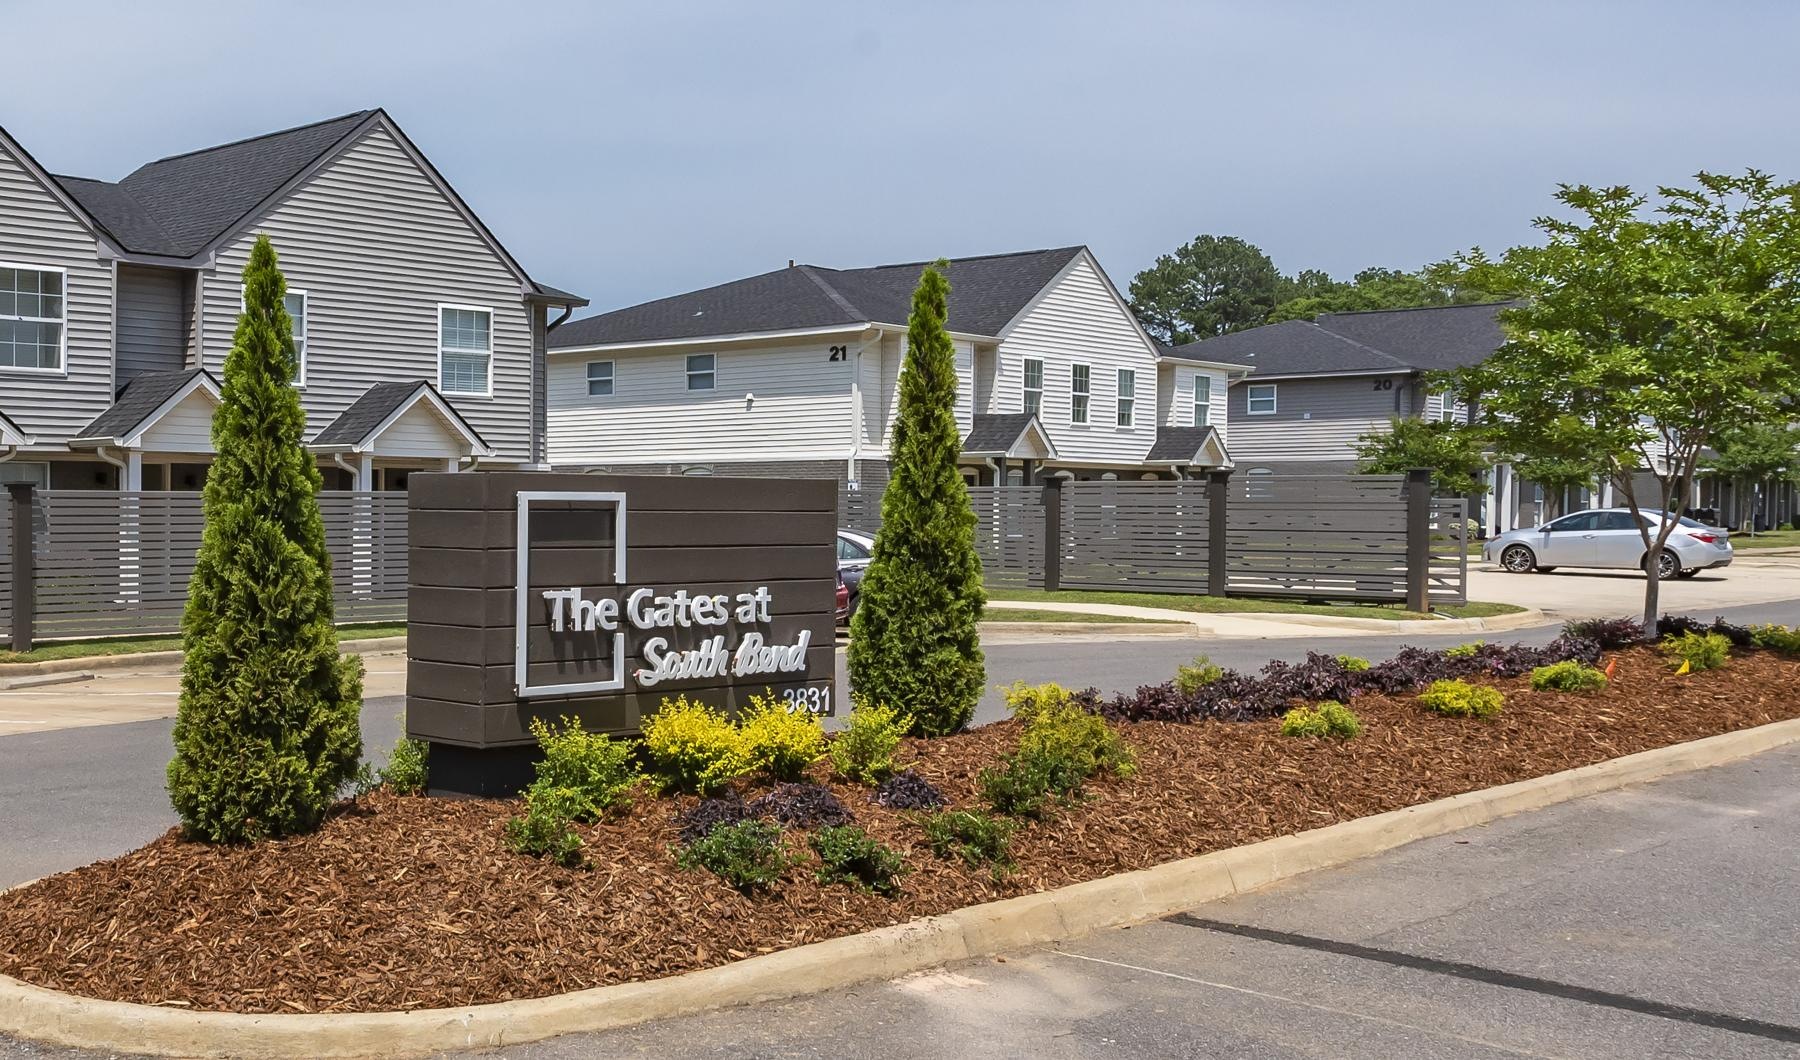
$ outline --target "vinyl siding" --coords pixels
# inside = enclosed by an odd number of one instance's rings
[[[1155,439],[1158,410],[1158,365],[1146,340],[1085,254],[1036,302],[1000,343],[994,405],[996,412],[1022,411],[1023,363],[1028,357],[1044,360],[1044,390],[1041,417],[1063,463],[1136,463],[1146,456]],[[1084,363],[1090,366],[1089,424],[1076,426],[1070,420],[1072,364]],[[1133,427],[1116,427],[1117,371],[1122,368],[1136,371]]]
[[[191,454],[212,452],[211,427],[214,405],[210,398],[201,393],[193,393],[179,403],[144,433],[140,449],[147,453]]]
[[[112,403],[112,268],[98,260],[96,238],[5,147],[0,145],[0,262],[64,268],[66,301],[64,372],[0,369],[0,407],[38,441],[38,449],[54,449],[76,434]]]
[[[120,264],[118,272],[118,356],[117,379],[120,385],[143,373],[181,370],[187,365],[193,290],[192,274],[182,270],[151,268]]]
[[[1208,399],[1208,425],[1215,427],[1230,448],[1228,415],[1229,397],[1228,376],[1224,370],[1176,363],[1164,366],[1170,370],[1165,373],[1166,394],[1160,393],[1159,421],[1166,426],[1190,427],[1200,425],[1195,422],[1195,406],[1196,380],[1202,378],[1210,379]]]
[[[550,354],[547,415],[550,462],[554,465],[665,462],[686,464],[849,457],[852,443],[852,379],[857,370],[858,345],[851,344],[847,361],[829,361],[829,346],[844,343],[836,337],[822,337],[801,343],[727,348],[684,346],[668,350]],[[716,390],[687,391],[686,356],[703,353],[715,354]],[[614,394],[595,398],[587,395],[586,364],[594,360],[614,361]]]
[[[1285,461],[1354,461],[1354,444],[1359,435],[1386,428],[1392,416],[1408,412],[1410,387],[1404,376],[1315,379],[1258,380],[1253,376],[1229,387],[1229,448],[1238,466]],[[1248,386],[1272,383],[1277,387],[1277,412],[1272,415],[1248,415],[1247,405]],[[1391,391],[1375,388],[1381,378],[1394,381]]]
[[[413,405],[379,435],[375,442],[375,455],[382,457],[432,457],[445,458],[462,455],[463,451],[460,441],[451,430],[422,400]]]
[[[474,305],[492,309],[492,396],[445,395],[496,451],[494,464],[530,461],[532,328],[519,279],[385,128],[374,128],[221,252],[205,282],[204,355],[206,368],[219,372],[241,305],[241,271],[258,231],[270,234],[290,285],[308,291],[307,385],[303,395],[309,435],[328,424],[375,382],[422,379],[438,384],[439,303]]]
[[[879,344],[880,434],[865,441],[865,448],[873,448],[878,456],[886,453],[898,404],[898,378],[904,363],[906,348],[906,334],[889,332],[882,335]],[[976,396],[974,345],[968,341],[956,339],[953,343],[957,380],[957,393],[953,408],[958,428],[965,436],[972,427]]]

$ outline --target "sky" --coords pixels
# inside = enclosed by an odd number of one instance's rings
[[[9,37],[35,46],[10,49],[0,123],[53,172],[115,180],[154,158],[375,106],[384,107],[536,280],[584,294],[600,312],[801,262],[841,268],[1087,243],[1121,289],[1157,256],[1202,233],[1237,235],[1264,248],[1285,273],[1317,267],[1342,278],[1368,265],[1411,269],[1474,245],[1493,250],[1529,241],[1559,182],[1652,186],[1749,166],[1800,179],[1800,80],[1792,67],[1800,5],[1776,2],[1663,3],[1109,2],[831,2],[495,3],[308,0],[305,4],[0,0]]]

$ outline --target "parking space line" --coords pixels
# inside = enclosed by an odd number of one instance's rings
[[[1796,1027],[1610,992],[1461,962],[1442,960],[1399,951],[1215,920],[1181,913],[1165,918],[1165,922],[1267,942],[1361,959],[1513,989],[1793,1044],[1800,1044],[1800,1027]]]

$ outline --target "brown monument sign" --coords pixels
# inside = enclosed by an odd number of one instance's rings
[[[578,717],[589,731],[631,733],[664,699],[682,695],[736,712],[755,694],[771,693],[793,710],[835,713],[835,483],[821,480],[780,481],[706,477],[638,477],[500,472],[416,474],[409,481],[410,578],[406,734],[430,742],[433,789],[485,794],[514,790],[528,780],[535,742],[528,729],[532,718]]]

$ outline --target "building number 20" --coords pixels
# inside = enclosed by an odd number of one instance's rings
[[[811,688],[793,688],[784,690],[782,696],[787,713],[830,714],[831,688],[809,687]]]
[[[1373,381],[1373,390],[1378,391],[1387,391],[1393,389],[1393,379],[1382,378]]]
[[[834,362],[847,361],[848,357],[848,347],[843,345],[834,345],[829,347],[829,361]]]

